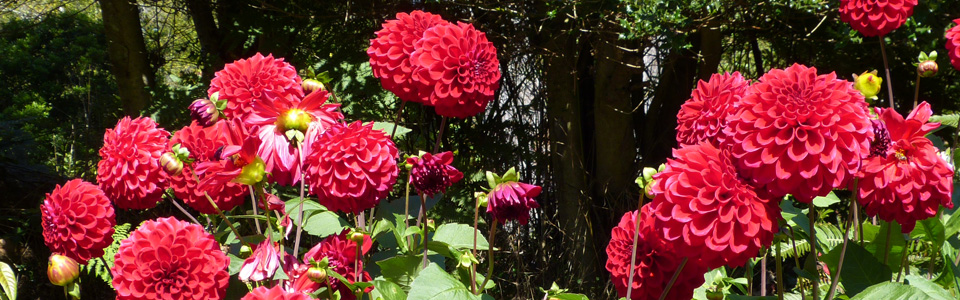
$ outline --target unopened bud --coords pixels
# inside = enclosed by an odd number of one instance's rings
[[[170,175],[175,176],[180,174],[183,168],[183,163],[177,156],[177,155],[171,152],[166,152],[161,155],[159,161],[162,168],[166,173]]]
[[[54,254],[50,256],[48,263],[48,270],[47,272],[49,280],[55,285],[60,286],[66,286],[74,281],[79,275],[79,265],[77,261],[69,257],[58,254]]]
[[[309,125],[312,121],[312,116],[303,110],[294,108],[296,109],[291,109],[282,114],[277,120],[277,126],[281,128],[281,133],[290,130],[296,130],[302,132],[306,132],[309,127]]]
[[[427,225],[426,227],[431,231],[435,231],[436,229],[435,219],[427,219],[426,224]]]
[[[653,193],[653,187],[657,181],[653,180],[647,183],[647,184],[644,188],[644,192],[647,198],[648,197],[650,199],[654,199],[655,197],[655,195]]]
[[[326,282],[327,276],[326,272],[323,268],[317,267],[311,267],[306,271],[306,276],[313,281],[317,283],[325,284]]]
[[[200,125],[206,127],[215,124],[219,117],[219,112],[214,102],[208,99],[196,99],[189,107],[192,119],[196,121]]]
[[[854,88],[859,91],[867,99],[877,99],[877,95],[878,95],[882,85],[883,80],[877,75],[877,71],[875,70],[871,72],[865,72],[857,76],[856,74],[854,77]]]
[[[359,244],[361,244],[364,242],[365,236],[363,233],[359,232],[353,232],[348,235],[348,239],[355,242]]]
[[[309,94],[315,91],[322,90],[324,90],[324,85],[320,82],[318,80],[312,79],[306,79],[302,81],[301,85],[304,92],[304,94]]]
[[[262,181],[265,174],[265,163],[258,156],[254,161],[249,163],[242,168],[241,173],[234,178],[233,181],[234,182],[247,185],[253,185]]]
[[[917,71],[921,77],[927,78],[932,77],[936,75],[938,71],[938,65],[936,61],[930,60],[919,62]]]

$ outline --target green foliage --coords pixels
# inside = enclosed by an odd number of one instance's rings
[[[435,241],[443,242],[454,248],[464,250],[473,248],[473,240],[475,231],[473,227],[465,224],[451,223],[443,224],[438,227],[432,239]],[[476,231],[477,241],[477,250],[487,250],[489,245],[487,240],[482,233]]]
[[[0,285],[4,293],[0,294],[6,299],[12,300],[17,299],[17,295],[18,283],[16,275],[13,270],[8,264],[4,262],[0,262]]]
[[[320,237],[324,237],[335,234],[339,234],[349,223],[334,212],[329,211],[324,207],[316,202],[306,199],[303,201],[304,231],[312,235]],[[299,206],[301,202],[297,199],[291,199],[286,202],[286,212],[290,216],[292,224],[299,224]]]
[[[472,294],[468,288],[455,278],[436,265],[431,263],[428,267],[421,271],[419,275],[413,282],[407,298],[409,300],[437,300],[441,299],[448,300],[476,300],[482,298]]]
[[[852,297],[851,300],[883,299],[892,300],[921,299],[941,300],[954,299],[950,294],[939,287],[920,277],[914,276],[908,276],[909,285],[897,282],[885,282],[873,285]]]
[[[98,278],[110,286],[113,278],[110,270],[113,266],[116,254],[119,249],[121,242],[129,237],[132,225],[128,223],[114,225],[114,234],[112,235],[113,241],[110,246],[104,249],[104,254],[102,257],[89,260],[86,265],[81,265],[81,271],[90,276]]]

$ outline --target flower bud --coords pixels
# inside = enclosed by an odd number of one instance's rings
[[[645,195],[650,199],[654,199],[655,197],[655,195],[653,193],[653,187],[655,184],[655,180],[651,180],[651,181],[647,183],[643,190],[644,190]]]
[[[302,132],[306,132],[312,120],[312,116],[301,109],[291,109],[281,115],[277,120],[277,126],[281,128],[281,133],[290,130],[296,130]]]
[[[74,281],[79,275],[79,265],[77,261],[69,257],[58,254],[54,254],[50,256],[48,263],[48,270],[47,272],[49,280],[55,285],[60,286],[66,286]]]
[[[365,236],[363,233],[354,231],[356,232],[349,233],[348,239],[362,245],[363,241],[364,243]]]
[[[200,125],[206,127],[215,124],[219,117],[219,112],[214,102],[208,99],[196,99],[189,107],[192,119],[196,121]]]
[[[883,80],[877,75],[877,71],[875,70],[871,72],[864,72],[858,76],[854,75],[855,79],[854,88],[861,92],[865,98],[870,99],[877,99]]]
[[[184,165],[182,161],[175,154],[171,152],[166,152],[161,155],[159,161],[162,168],[166,173],[170,175],[175,176],[180,174],[182,170]]]
[[[318,80],[312,79],[306,79],[302,81],[301,85],[305,95],[320,90],[324,90],[324,85],[320,82]]]
[[[426,227],[431,231],[435,231],[436,229],[435,219],[427,219],[426,223]]]
[[[938,71],[938,65],[936,61],[930,60],[925,60],[927,61],[920,62],[917,70],[920,76],[926,78],[932,77],[936,75]]]
[[[265,163],[258,156],[254,161],[249,163],[242,168],[241,173],[237,177],[233,179],[233,183],[234,182],[247,185],[253,185],[262,181],[265,174]]]
[[[709,300],[720,300],[724,299],[724,295],[722,292],[718,291],[713,291],[711,290],[706,292],[706,298]]]
[[[239,252],[238,257],[242,258],[246,258],[250,256],[253,252],[253,251],[250,246],[246,245],[242,245],[240,248]]]
[[[326,283],[327,276],[326,271],[322,268],[314,266],[315,267],[310,267],[307,271],[306,276],[313,281],[317,283],[324,284]]]

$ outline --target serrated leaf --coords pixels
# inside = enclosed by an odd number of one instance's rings
[[[18,284],[16,275],[13,270],[8,264],[4,262],[0,262],[0,287],[2,287],[5,294],[9,299],[17,299],[17,290]]]
[[[431,264],[421,272],[413,282],[407,300],[477,300],[482,298],[472,294],[467,287],[455,278],[446,272],[434,263]]]
[[[447,223],[439,226],[436,231],[432,239],[436,241],[444,242],[452,247],[459,249],[473,249],[473,240],[475,231],[473,227],[469,225],[456,223]],[[477,250],[487,250],[489,245],[487,240],[482,233],[477,232]]]

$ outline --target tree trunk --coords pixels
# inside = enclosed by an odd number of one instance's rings
[[[691,49],[677,49],[668,54],[660,70],[657,87],[651,104],[646,112],[640,133],[641,139],[641,154],[644,166],[654,167],[665,162],[667,157],[671,157],[671,151],[676,145],[676,131],[677,121],[676,116],[682,103],[688,99],[698,76],[697,69],[698,65],[697,56],[700,50],[701,40],[699,35],[690,34],[688,38],[692,45]]]
[[[146,88],[152,85],[154,76],[149,64],[141,28],[138,6],[128,0],[99,0],[107,43],[107,48],[112,67],[113,74],[116,78],[124,114],[130,116],[138,116],[141,112],[150,102],[150,95]]]
[[[594,114],[595,124],[594,143],[596,183],[594,185],[594,197],[605,200],[605,207],[622,207],[626,202],[630,203],[630,210],[634,209],[639,189],[633,182],[637,175],[636,154],[636,140],[632,126],[631,77],[637,70],[626,65],[640,65],[638,55],[617,48],[619,42],[614,35],[610,40],[600,41],[597,48]]]
[[[222,41],[213,15],[210,0],[187,0],[186,2],[191,18],[193,22],[201,48],[203,60],[202,82],[209,82],[213,77],[216,71],[223,68],[227,54],[223,53]]]

